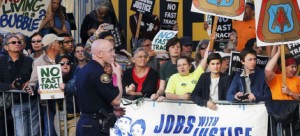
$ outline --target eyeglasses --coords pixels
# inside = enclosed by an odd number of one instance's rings
[[[40,40],[35,40],[37,41],[32,40],[31,43],[40,43],[42,41]]]
[[[73,40],[70,40],[66,41],[61,42],[63,43],[73,43],[75,41]]]
[[[21,41],[13,41],[7,44],[18,44],[16,43],[21,44]]]
[[[71,65],[72,63],[68,61],[69,62],[60,62],[57,64],[61,64],[59,65],[64,66],[66,64],[67,65]]]

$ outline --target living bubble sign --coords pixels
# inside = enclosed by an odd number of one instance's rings
[[[50,1],[44,0],[3,0],[2,3],[0,1],[0,27],[2,31],[11,32],[20,32],[26,35],[31,35],[35,32],[38,31],[40,25],[43,19],[46,14],[46,9],[48,8]]]

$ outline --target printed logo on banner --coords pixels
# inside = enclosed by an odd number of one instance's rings
[[[278,5],[271,5],[268,11],[268,13],[270,16],[269,25],[269,29],[271,33],[280,34],[288,32],[290,32],[293,30],[294,26],[292,19],[292,15],[291,10],[292,12],[291,6],[288,4],[280,4]]]
[[[116,123],[113,129],[112,128],[113,133],[111,134],[112,136],[116,135],[117,136],[143,136],[145,134],[146,128],[146,123],[144,119],[138,119],[133,122],[133,121],[130,117],[124,116],[120,118],[119,118]]]
[[[152,14],[153,9],[155,1],[156,0],[134,0],[132,1],[131,10],[142,13],[143,14]]]
[[[0,13],[0,28],[8,32],[21,32],[26,35],[31,35],[36,31],[38,30],[43,18],[46,14],[46,10],[50,2],[51,1],[41,0],[6,0],[2,2]]]
[[[267,0],[263,0],[261,3],[260,13],[255,13],[260,15],[259,16],[257,27],[257,35],[258,39],[262,42],[271,43],[282,42],[286,42],[298,40],[300,37],[300,27],[299,23],[300,19],[300,13],[298,4],[297,0],[273,0],[271,1]]]
[[[208,3],[218,6],[222,6],[227,7],[232,6],[234,1],[232,0],[207,0]]]
[[[245,0],[193,0],[192,8],[191,11],[206,14],[215,15],[223,17],[227,17],[233,19],[242,20],[245,7]]]

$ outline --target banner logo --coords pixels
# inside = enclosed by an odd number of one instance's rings
[[[288,4],[280,4],[278,5],[271,5],[268,11],[270,17],[269,24],[269,29],[271,33],[280,34],[292,31],[294,27],[292,15],[291,10],[292,12],[291,6]]]

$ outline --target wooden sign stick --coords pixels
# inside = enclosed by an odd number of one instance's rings
[[[281,70],[282,74],[282,85],[285,86],[286,86],[286,76],[285,61],[285,54],[284,45],[281,45],[280,47],[281,53],[280,51],[281,55],[281,66],[282,72]]]
[[[142,20],[143,14],[139,13],[139,19],[138,17],[137,27],[136,31],[135,40],[138,40],[139,36],[140,29],[140,25]]]
[[[216,16],[215,15],[214,20],[212,28],[214,28],[212,30],[212,34],[215,34],[216,32],[217,27],[218,17]],[[213,51],[214,45],[214,40],[216,39],[212,39],[210,36],[211,40],[210,38],[210,46],[209,51]]]

